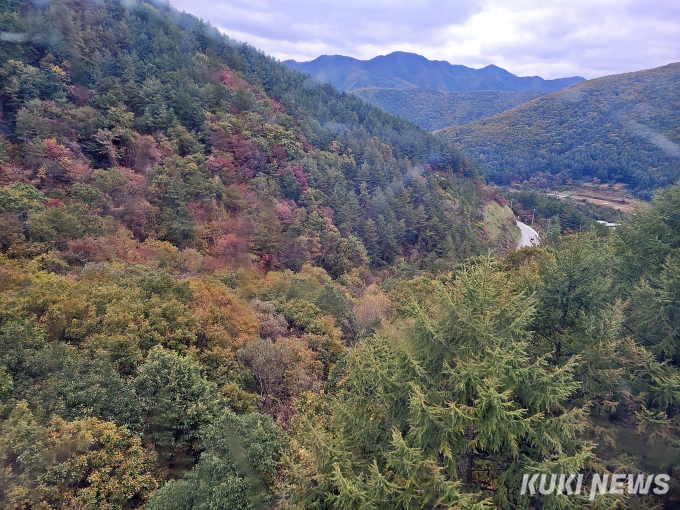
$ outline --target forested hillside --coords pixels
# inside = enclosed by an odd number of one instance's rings
[[[559,228],[546,231],[541,248],[527,249],[499,260],[475,258],[452,274],[384,282],[393,306],[392,324],[350,350],[335,367],[323,395],[308,394],[299,401],[300,413],[293,421],[294,446],[285,458],[295,466],[284,473],[284,508],[443,508],[575,508],[676,509],[680,490],[677,437],[680,398],[679,327],[677,316],[680,185],[657,196],[650,208],[638,210],[630,224],[616,230],[559,236]],[[618,494],[552,492],[531,497],[520,493],[522,473],[557,473],[605,474],[668,473],[670,481],[669,493],[629,493],[627,486]]]
[[[413,89],[363,88],[351,92],[366,101],[383,109],[388,112],[407,119],[429,131],[441,129],[454,125],[464,125],[484,118],[493,116],[537,98],[545,94],[540,92],[493,91],[455,92],[448,92],[425,89]]]
[[[323,55],[309,62],[298,62],[291,60],[283,62],[290,67],[302,71],[321,81],[333,84],[340,90],[345,91],[372,87],[406,89],[415,88],[431,89],[443,91],[477,91],[481,90],[512,91],[537,91],[545,93],[554,92],[585,79],[578,77],[573,77],[550,80],[545,80],[537,76],[527,77],[519,77],[495,65],[489,65],[479,70],[443,61],[431,61],[420,55],[399,51],[385,55],[381,55],[365,61],[341,55]]]
[[[337,277],[356,267],[386,267],[399,258],[456,260],[485,248],[475,227],[489,193],[473,187],[475,166],[449,145],[405,122],[327,86],[306,87],[304,75],[292,72],[249,46],[235,44],[202,22],[164,7],[141,3],[129,11],[120,4],[56,3],[40,8],[6,8],[3,14],[2,72],[3,135],[0,140],[3,182],[23,185],[15,193],[40,192],[34,211],[21,217],[29,251],[55,248],[68,252],[69,243],[84,236],[99,237],[105,230],[102,222],[110,216],[140,242],[150,239],[167,241],[179,248],[195,249],[217,267],[237,255],[256,256],[262,267],[299,269],[305,262],[315,263]]]
[[[473,163],[443,140],[329,85],[317,85],[249,46],[231,41],[206,24],[163,3],[72,0],[23,4],[11,0],[0,5],[0,99],[2,103],[0,182],[0,509],[166,510],[335,509],[676,508],[680,495],[678,431],[680,395],[680,327],[677,316],[680,275],[680,185],[667,190],[617,231],[591,229],[567,207],[527,194],[513,195],[513,208],[524,218],[533,207],[553,220],[538,246],[515,252],[514,216],[496,190],[484,185]],[[667,473],[671,490],[666,494],[521,495],[523,473]]]
[[[389,300],[376,284],[393,274],[444,270],[488,249],[501,253],[515,246],[512,215],[495,192],[485,187],[474,164],[453,147],[416,126],[326,85],[310,86],[307,76],[293,71],[251,47],[230,40],[205,23],[164,3],[70,0],[40,3],[6,2],[0,6],[0,391],[0,504],[5,508],[130,508],[146,504],[153,493],[173,479],[153,505],[172,494],[201,501],[205,489],[225,497],[222,508],[246,508],[251,500],[271,500],[280,476],[281,428],[290,422],[300,392],[318,391],[349,344],[376,329],[389,312]],[[207,489],[201,479],[217,476]]]
[[[641,198],[650,198],[653,189],[674,183],[680,175],[680,64],[676,63],[649,70],[611,76],[583,82],[500,114],[465,126],[452,126],[440,132],[445,138],[463,147],[480,162],[489,181],[504,185],[527,181],[535,187],[555,186],[581,180],[627,183]]]

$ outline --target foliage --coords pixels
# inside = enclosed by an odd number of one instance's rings
[[[452,126],[440,132],[445,138],[462,146],[479,160],[488,180],[500,185],[527,182],[537,187],[556,186],[582,181],[625,183],[641,198],[650,198],[654,189],[674,183],[679,177],[677,157],[680,138],[675,117],[680,98],[677,83],[680,64],[671,64],[655,69],[605,77],[580,83],[492,117],[463,126]]]
[[[491,117],[542,96],[544,93],[527,91],[483,90],[462,92],[425,89],[369,88],[358,88],[351,92],[366,101],[383,109],[388,112],[405,118],[429,131],[443,129],[452,126],[461,126],[484,118]]]
[[[126,507],[129,501],[144,502],[150,493],[160,486],[160,478],[154,453],[144,448],[139,437],[132,434],[124,427],[117,427],[111,423],[91,418],[69,422],[55,417],[46,428],[35,421],[25,402],[20,402],[4,423],[0,437],[0,457],[3,467],[0,500],[5,508],[28,507],[64,507],[116,509]]]
[[[271,418],[254,413],[238,416],[230,412],[225,412],[205,432],[205,449],[197,466],[181,480],[170,482],[153,496],[147,508],[154,510],[220,508],[239,509],[262,508],[264,504],[272,499],[276,471],[280,453],[280,444],[276,427]]]
[[[349,354],[331,401],[333,412],[328,421],[308,422],[310,429],[303,444],[314,460],[297,457],[302,469],[314,469],[308,464],[315,464],[321,492],[303,478],[293,480],[292,499],[301,498],[305,506],[328,501],[347,509],[361,504],[401,508],[437,508],[482,506],[490,490],[495,502],[502,506],[519,504],[524,499],[517,495],[517,480],[505,479],[504,473],[519,472],[529,467],[549,469],[545,463],[558,456],[562,464],[576,470],[584,467],[593,447],[578,438],[587,425],[585,407],[566,408],[567,401],[579,385],[574,378],[575,360],[556,368],[550,367],[545,358],[532,352],[529,329],[534,311],[532,300],[512,287],[505,274],[488,258],[464,268],[439,287],[435,314],[416,309],[417,319],[405,347],[368,341]]]
[[[192,459],[184,460],[182,455],[197,456],[202,449],[202,428],[210,424],[217,414],[220,404],[216,386],[201,376],[199,364],[190,358],[184,358],[157,345],[151,352],[146,363],[139,367],[138,375],[131,384],[131,388],[139,397],[145,419],[145,434],[153,441],[155,448],[163,455],[163,460],[176,469],[182,469],[187,462],[191,465]]]
[[[22,11],[12,2],[0,7],[2,30],[26,34],[22,41],[0,41],[0,66],[4,156],[0,184],[11,185],[0,193],[0,214],[8,213],[0,240],[1,250],[19,258],[56,248],[72,263],[83,264],[102,254],[87,247],[114,221],[140,242],[164,241],[184,250],[197,250],[183,270],[193,273],[252,264],[266,270],[285,268],[296,270],[311,262],[336,278],[357,268],[390,266],[405,255],[431,265],[425,255],[434,251],[434,259],[457,259],[464,253],[419,228],[428,219],[467,238],[478,235],[467,223],[479,215],[475,198],[458,199],[453,192],[478,175],[476,166],[452,146],[407,122],[327,85],[310,86],[306,77],[245,44],[235,43],[210,26],[163,3],[75,2],[68,0],[57,5],[32,5]],[[477,188],[467,187],[464,194],[478,195]],[[420,205],[426,213],[411,218]]]
[[[260,508],[514,508],[623,507],[633,499],[612,495],[589,502],[556,496],[541,498],[519,495],[520,476],[529,471],[602,473],[650,471],[676,473],[680,383],[678,339],[679,186],[667,190],[614,231],[593,230],[570,208],[536,193],[512,194],[514,213],[551,217],[551,227],[538,247],[502,254],[512,248],[512,215],[496,189],[484,186],[470,161],[444,142],[349,95],[316,83],[165,4],[61,1],[46,3],[0,5],[1,31],[26,37],[0,41],[2,119],[0,147],[0,505],[9,508]],[[651,494],[637,506],[661,504],[662,498]]]
[[[676,185],[655,195],[652,206],[638,210],[630,224],[618,232],[616,247],[618,254],[622,259],[620,281],[630,293],[629,316],[626,326],[642,344],[656,354],[661,361],[667,360],[677,366],[680,362],[680,326],[677,312],[680,287],[680,225],[677,206],[680,195],[680,186]]]

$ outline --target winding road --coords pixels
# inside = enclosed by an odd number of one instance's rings
[[[517,220],[517,225],[521,231],[521,237],[517,249],[518,250],[525,247],[535,246],[539,245],[539,238],[538,234],[534,229],[527,225]]]

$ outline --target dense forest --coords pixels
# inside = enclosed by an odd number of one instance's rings
[[[245,449],[247,477],[227,460],[216,467],[235,508],[249,504],[250,478],[264,477],[260,486],[270,491],[280,472],[275,458],[281,448],[280,430],[296,412],[295,399],[302,391],[319,390],[346,347],[375,329],[389,308],[385,292],[375,285],[391,275],[443,270],[490,249],[501,254],[516,244],[512,214],[495,190],[485,187],[474,163],[448,144],[413,125],[328,85],[311,85],[308,76],[293,71],[246,44],[235,43],[210,26],[163,3],[60,1],[38,4],[10,0],[0,7],[0,216],[0,309],[2,419],[0,500],[5,507],[63,507],[114,508],[145,505],[149,496],[170,480],[182,480],[167,490],[178,490],[204,474],[196,463],[226,449],[231,439]],[[25,306],[28,293],[44,305]],[[251,435],[270,443],[249,445]]]
[[[461,126],[485,118],[493,116],[542,96],[541,92],[492,91],[452,92],[422,89],[361,88],[351,92],[366,101],[391,113],[405,118],[429,131],[441,129],[451,126]]]
[[[73,240],[101,235],[108,217],[116,221],[141,243],[151,238],[209,255],[208,265],[224,265],[225,258],[256,256],[263,267],[298,269],[307,261],[323,268],[335,277],[359,267],[387,267],[399,259],[411,260],[417,266],[457,260],[495,245],[481,226],[484,206],[495,199],[482,185],[474,164],[445,142],[350,95],[340,94],[329,86],[309,86],[306,76],[289,70],[247,45],[237,45],[197,20],[164,7],[141,3],[130,12],[120,4],[54,3],[41,9],[18,3],[5,8],[1,20],[8,35],[2,45],[2,179],[7,184],[23,185],[14,192],[30,197],[36,188],[47,201],[35,198],[35,210],[19,218],[32,251],[56,247],[65,252]]]
[[[494,116],[465,126],[452,126],[440,132],[444,137],[464,148],[480,162],[488,181],[503,185],[526,182],[535,188],[555,187],[584,180],[607,183],[625,183],[641,198],[650,199],[653,189],[673,184],[680,176],[680,124],[677,119],[680,108],[680,64],[676,63],[654,69],[600,78],[583,82]]]
[[[2,103],[0,193],[0,509],[296,509],[675,508],[680,500],[679,421],[680,387],[680,185],[667,189],[615,231],[592,226],[568,207],[537,194],[520,193],[508,198],[521,219],[533,208],[552,221],[538,247],[517,251],[513,214],[496,188],[485,186],[473,162],[439,138],[331,86],[317,84],[245,44],[235,43],[204,23],[163,3],[73,0],[27,3],[11,0],[0,5],[0,99]],[[668,494],[521,495],[519,488],[525,473],[665,473],[671,477]]]

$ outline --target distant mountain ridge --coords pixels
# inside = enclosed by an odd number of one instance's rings
[[[394,52],[390,54],[363,61],[352,57],[337,55],[323,55],[309,62],[283,61],[287,66],[305,72],[318,79],[332,84],[342,92],[371,87],[405,89],[421,88],[442,91],[455,91],[459,92],[488,90],[503,91],[527,91],[551,93],[585,80],[580,76],[548,80],[536,76],[530,77],[519,77],[495,65],[489,65],[478,70],[461,65],[455,65],[445,61],[431,61],[420,55],[406,52]]]

